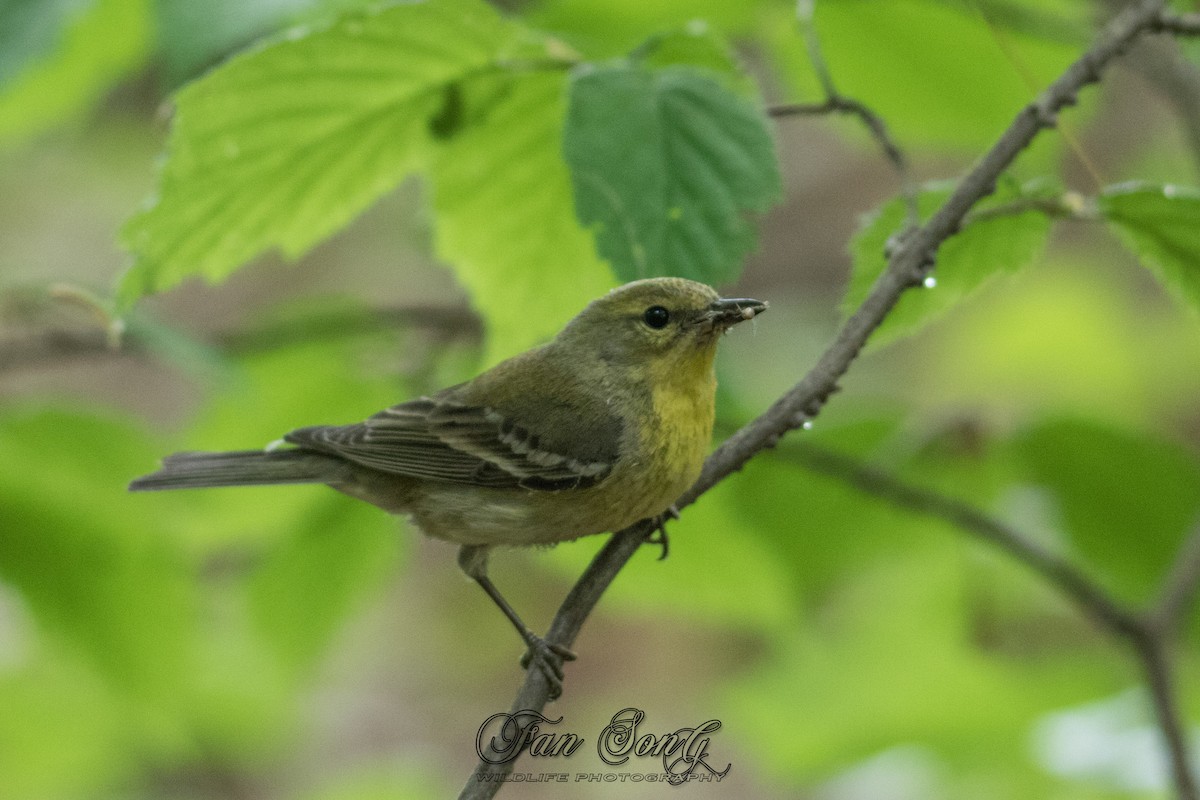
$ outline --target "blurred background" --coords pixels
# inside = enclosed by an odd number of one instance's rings
[[[426,186],[410,180],[293,264],[268,254],[216,287],[194,280],[142,303],[127,317],[123,347],[111,347],[108,297],[129,259],[117,243],[120,227],[154,191],[173,91],[258,37],[339,14],[354,0],[5,0],[0,3],[0,798],[338,799],[452,797],[472,770],[478,725],[508,706],[521,680],[518,640],[484,595],[457,571],[454,549],[320,486],[128,495],[123,487],[172,450],[261,447],[295,426],[356,421],[385,406],[474,375],[488,335],[451,265],[435,260]],[[742,797],[859,800],[1166,797],[1167,784],[1153,718],[1128,655],[1036,576],[948,526],[896,510],[806,468],[786,441],[708,494],[671,526],[671,558],[646,548],[619,577],[577,640],[564,696],[547,710],[586,743],[572,759],[523,760],[517,771],[600,772],[594,742],[613,714],[631,705],[646,711],[646,729],[660,734],[719,718],[708,761],[733,767],[722,784],[582,783],[506,787],[501,797]],[[1147,601],[1200,504],[1200,329],[1195,315],[1096,222],[1056,220],[1047,246],[919,329],[866,352],[809,432],[795,434],[971,501],[1072,555],[1123,600]],[[1070,62],[1120,3],[1016,0],[822,0],[815,19],[837,87],[886,118],[920,182],[960,176],[1034,94]],[[802,376],[835,332],[851,269],[851,242],[867,215],[898,194],[899,177],[853,117],[789,117],[774,121],[785,198],[759,221],[759,244],[730,293],[769,300],[771,312],[723,341],[719,437],[756,414]],[[1081,197],[1130,179],[1194,185],[1200,156],[1200,72],[1174,42],[1159,36],[1136,47],[1017,163],[1020,180],[1050,175]],[[565,0],[501,5],[596,60],[626,52],[650,35],[700,19],[733,43],[768,103],[821,100],[789,2]],[[542,630],[603,537],[593,537],[549,550],[498,552],[491,575],[534,629]],[[1200,715],[1200,673],[1190,640],[1177,652],[1183,706]],[[633,762],[611,772],[655,772],[654,762]]]

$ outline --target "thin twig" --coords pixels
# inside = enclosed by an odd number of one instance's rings
[[[1151,30],[1169,33],[1174,35],[1193,36],[1200,35],[1200,13],[1191,13],[1183,14],[1165,10],[1159,14]]]
[[[1154,628],[1165,636],[1173,635],[1177,630],[1181,621],[1193,605],[1200,587],[1200,525],[1198,525],[1181,547],[1163,584],[1149,619]]]
[[[1112,631],[1126,637],[1142,625],[1135,613],[1116,602],[1104,588],[1062,556],[1047,549],[1031,537],[967,503],[902,481],[887,473],[837,453],[806,443],[788,448],[788,455],[812,471],[835,478],[863,492],[915,512],[947,521],[964,531],[1005,551],[1058,588],[1071,599],[1087,614]]]
[[[1146,630],[1141,639],[1129,639],[1142,669],[1150,692],[1152,702],[1167,752],[1173,781],[1179,800],[1196,800],[1200,796],[1190,757],[1187,733],[1179,711],[1170,661],[1166,653],[1166,642],[1152,631]]]
[[[1168,753],[1174,782],[1180,800],[1198,800],[1200,794],[1190,753],[1188,733],[1181,716],[1172,673],[1172,665],[1167,652],[1185,616],[1194,604],[1200,584],[1200,525],[1197,525],[1181,546],[1158,592],[1157,601],[1144,619],[1142,626],[1143,638],[1129,640],[1142,666]]]
[[[916,196],[909,173],[906,158],[902,151],[892,138],[883,119],[866,105],[851,98],[836,94],[819,103],[785,103],[768,106],[767,111],[769,116],[780,118],[792,116],[813,116],[837,113],[857,116],[867,127],[880,148],[899,174],[907,198]]]
[[[1200,529],[1186,541],[1164,585],[1154,612],[1143,617],[1114,599],[1106,589],[1060,555],[1043,548],[1035,539],[965,502],[909,483],[849,457],[807,443],[790,447],[786,453],[808,469],[836,479],[901,508],[946,521],[972,536],[1001,548],[1041,576],[1075,602],[1081,610],[1130,646],[1145,676],[1169,758],[1173,780],[1180,800],[1197,800],[1196,781],[1190,761],[1185,729],[1179,713],[1170,662],[1166,654],[1167,638],[1174,633],[1174,623],[1193,598],[1200,575]]]
[[[1104,67],[1155,22],[1165,0],[1143,0],[1113,19],[1092,46],[1034,101],[1024,108],[996,143],[960,182],[953,194],[925,224],[903,239],[890,255],[888,267],[876,281],[865,301],[843,325],[814,367],[764,413],[731,436],[708,459],[698,482],[675,504],[682,509],[727,476],[740,469],[751,458],[818,413],[873,331],[880,325],[905,290],[921,284],[942,243],[959,230],[964,218],[976,202],[992,192],[999,177],[1041,130],[1053,126],[1058,111],[1075,102],[1080,89],[1098,80]],[[569,646],[602,593],[654,527],[641,523],[614,535],[589,566],[559,610],[546,640]],[[503,784],[496,779],[512,771],[516,759],[497,766],[481,762],[468,780],[459,799],[474,800],[493,797]],[[512,708],[542,710],[549,699],[549,687],[539,670],[529,670]]]
[[[986,220],[1022,214],[1031,211],[1037,211],[1051,218],[1090,221],[1095,221],[1101,218],[1095,199],[1071,192],[1052,197],[1028,197],[972,211],[964,218],[963,226]]]
[[[808,58],[826,99],[820,103],[791,103],[772,106],[766,110],[769,115],[778,118],[801,115],[816,115],[834,113],[847,114],[857,117],[866,127],[898,175],[901,185],[901,194],[906,206],[908,228],[915,228],[920,222],[916,185],[911,176],[906,157],[891,135],[884,119],[863,102],[845,96],[838,91],[822,51],[814,20],[814,0],[797,0],[797,18],[805,42]]]
[[[250,328],[233,328],[205,335],[205,343],[225,353],[235,355],[266,351],[299,344],[351,337],[391,328],[416,328],[428,331],[439,337],[460,336],[476,340],[483,334],[478,318],[464,307],[415,306],[393,308],[324,312],[279,324]],[[144,357],[154,355],[154,332],[135,329],[125,331],[120,347],[114,347],[106,330],[101,327],[45,327],[25,334],[0,338],[0,373],[27,368],[40,368],[83,360],[93,361],[97,358]]]

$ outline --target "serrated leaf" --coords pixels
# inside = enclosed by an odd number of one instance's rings
[[[1098,205],[1110,227],[1117,236],[1166,287],[1194,311],[1200,311],[1200,188],[1134,183],[1108,188],[1099,198]]]
[[[0,11],[0,77],[0,144],[13,144],[80,114],[96,102],[117,79],[139,65],[147,54],[150,34],[150,0],[55,0],[45,3],[20,2]]]
[[[907,291],[872,337],[869,346],[877,347],[916,332],[977,290],[994,276],[1014,273],[1035,262],[1043,250],[1052,222],[1045,213],[1032,208],[1015,213],[988,214],[989,210],[1025,199],[1048,197],[1053,191],[1047,186],[1018,187],[1003,183],[995,194],[975,207],[976,220],[968,222],[960,232],[944,242],[938,253],[934,277],[937,286]],[[852,313],[869,293],[871,287],[887,265],[885,251],[888,240],[904,228],[907,208],[901,198],[895,198],[871,215],[851,242],[852,273],[842,308],[844,314]],[[918,205],[923,218],[935,211],[950,194],[952,186],[938,185],[923,188],[918,197]]]
[[[1200,464],[1194,454],[1181,447],[1140,432],[1124,430],[1078,419],[1062,418],[1043,423],[1014,437],[1013,448],[1030,479],[1050,490],[1060,510],[1065,531],[1073,547],[1125,598],[1136,603],[1149,599],[1175,557],[1180,543],[1196,523],[1200,511]]]
[[[432,170],[434,189],[435,245],[438,256],[455,265],[457,277],[470,291],[473,303],[487,322],[486,362],[491,363],[551,337],[588,302],[613,286],[612,274],[596,254],[591,237],[580,227],[572,208],[570,183],[561,153],[565,76],[541,72],[506,81],[485,94],[487,111],[474,123],[464,127],[438,148]]]
[[[167,83],[173,88],[217,63],[222,57],[259,37],[293,25],[321,24],[339,13],[378,4],[373,0],[270,0],[266,2],[246,2],[242,0],[208,0],[202,4],[190,0],[156,0],[155,11],[160,53]]]
[[[316,5],[315,0],[274,0],[264,3],[239,0],[209,0],[203,4],[184,0],[156,0],[156,19],[161,52],[167,80],[171,86],[176,86],[206,67],[214,64],[222,56],[260,36],[279,29]]]
[[[651,70],[620,64],[574,74],[564,140],[578,216],[594,230],[598,249],[623,281],[670,274],[715,284],[731,281],[740,271],[742,258],[756,242],[750,215],[766,211],[780,196],[780,180],[772,141],[765,117],[752,102],[730,90],[710,75],[680,66]]]
[[[341,227],[415,168],[429,138],[428,121],[442,106],[445,87],[489,66],[513,35],[513,28],[482,0],[432,0],[349,14],[317,32],[298,31],[235,58],[184,89],[176,97],[176,115],[156,202],[128,222],[122,238],[136,260],[121,282],[117,300],[126,310],[137,298],[198,274],[214,282],[225,277],[249,259],[273,247],[292,259]]]

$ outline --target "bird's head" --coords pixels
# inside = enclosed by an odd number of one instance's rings
[[[593,353],[606,362],[664,367],[710,365],[720,335],[738,323],[753,318],[768,307],[764,302],[746,298],[722,298],[708,285],[681,278],[652,278],[625,284],[591,303],[569,323],[559,336],[559,340]]]

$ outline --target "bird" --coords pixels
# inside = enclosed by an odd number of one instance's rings
[[[517,630],[527,648],[521,666],[536,665],[547,678],[553,698],[561,694],[564,661],[576,658],[571,650],[541,638],[528,627],[487,576],[488,555],[497,546],[548,545],[624,528],[643,519],[657,518],[666,554],[665,515],[674,511],[673,502],[698,478],[712,439],[716,395],[715,356],[721,334],[767,310],[767,303],[749,298],[722,298],[712,287],[686,278],[641,279],[616,288],[587,305],[552,340],[501,362],[468,381],[387,408],[356,424],[301,427],[265,449],[222,452],[181,452],[165,457],[159,470],[131,481],[130,491],[284,484],[320,483],[410,520],[426,535],[459,545],[458,567],[484,589]]]

